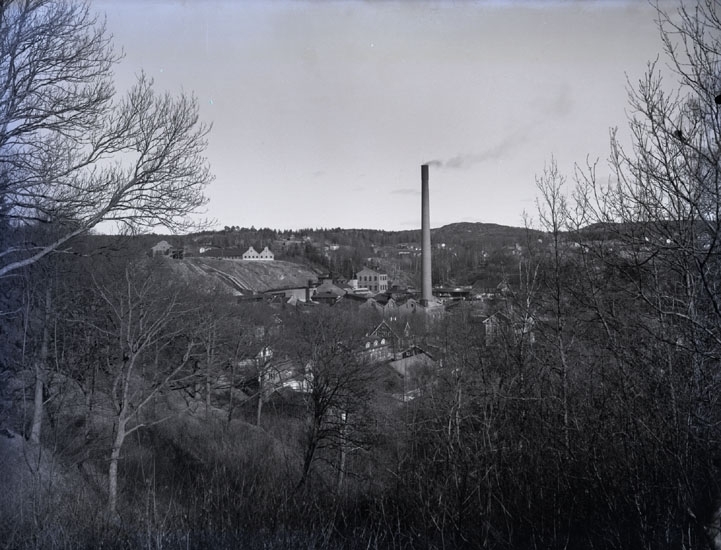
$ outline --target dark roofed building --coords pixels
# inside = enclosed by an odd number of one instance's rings
[[[220,248],[208,250],[201,254],[202,257],[206,257],[228,259],[242,259],[243,254],[243,250],[238,248]]]

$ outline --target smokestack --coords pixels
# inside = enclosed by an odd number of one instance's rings
[[[429,166],[426,164],[421,165],[422,201],[422,277],[421,300],[421,305],[428,306],[432,299],[431,262],[431,245],[430,222],[429,193]]]

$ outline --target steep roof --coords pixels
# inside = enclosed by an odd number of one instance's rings
[[[152,250],[163,250],[163,251],[171,249],[173,247],[167,241],[163,240],[162,240],[152,247]]]
[[[398,339],[397,335],[387,322],[384,320],[379,323],[374,329],[374,330],[369,333],[368,337],[378,337],[393,338]]]

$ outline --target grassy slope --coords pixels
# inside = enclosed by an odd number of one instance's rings
[[[306,286],[309,280],[317,281],[317,274],[305,266],[283,261],[244,261],[194,257],[179,261],[170,260],[176,272],[194,282],[211,286],[221,282],[230,292],[239,290],[261,292],[281,288]]]

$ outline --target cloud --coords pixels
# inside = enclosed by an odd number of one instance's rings
[[[423,163],[435,168],[452,169],[465,169],[480,163],[507,158],[512,153],[529,141],[529,135],[535,128],[546,123],[547,119],[556,119],[569,116],[574,108],[574,102],[569,83],[562,83],[559,89],[553,96],[536,100],[536,109],[541,115],[540,119],[527,123],[525,128],[516,130],[490,147],[478,153],[461,154],[445,159],[436,159]]]

